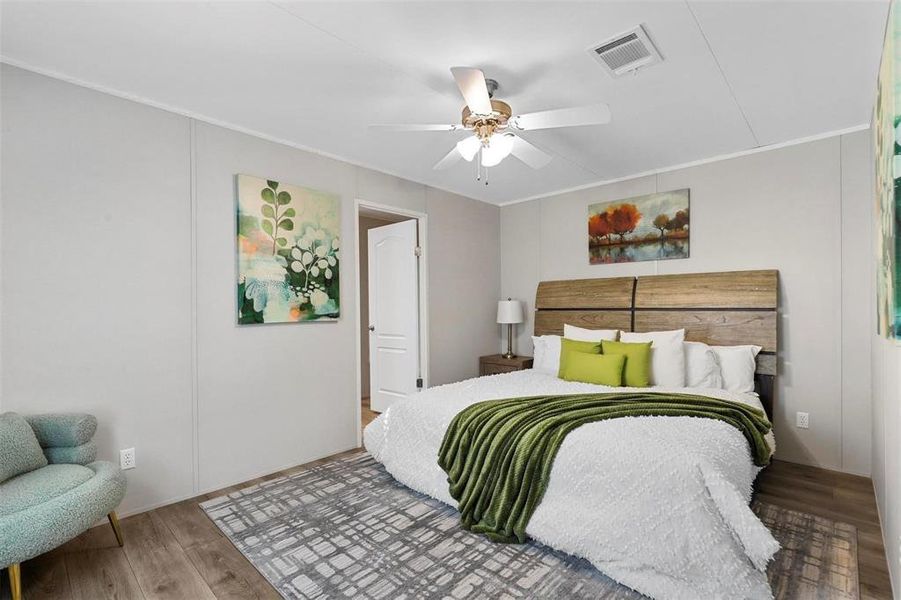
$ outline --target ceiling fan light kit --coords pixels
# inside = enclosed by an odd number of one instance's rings
[[[487,167],[497,166],[503,159],[510,155],[513,147],[514,137],[512,133],[495,133],[488,141],[488,143],[483,145],[481,151],[481,157],[480,161],[482,166]]]
[[[456,149],[460,154],[462,158],[468,162],[472,161],[474,157],[478,154],[481,147],[481,141],[479,137],[475,136],[472,136],[465,138],[456,144]]]
[[[487,169],[497,165],[511,154],[533,169],[538,169],[547,165],[552,157],[521,137],[514,134],[512,130],[523,131],[564,127],[607,124],[611,119],[609,107],[602,103],[579,107],[543,111],[519,115],[514,115],[510,105],[492,97],[499,86],[495,80],[485,78],[481,70],[470,67],[452,67],[451,72],[466,103],[462,110],[461,125],[392,125],[372,126],[380,129],[400,131],[455,131],[461,129],[469,130],[474,134],[458,142],[445,157],[434,166],[437,171],[449,168],[462,159],[470,163],[479,155],[476,180],[482,181],[482,168],[486,168],[484,180],[487,186]]]

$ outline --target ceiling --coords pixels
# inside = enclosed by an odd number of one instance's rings
[[[478,2],[56,2],[3,0],[0,51],[5,62],[60,76],[284,141],[433,186],[497,204],[591,183],[857,126],[869,122],[889,1],[801,2],[780,1]],[[456,123],[463,103],[448,69],[455,65],[477,66],[501,84],[496,96],[510,103],[517,113],[603,102],[610,105],[614,120],[609,125],[529,132],[522,136],[556,156],[546,168],[534,171],[512,157],[490,171],[489,186],[475,181],[474,163],[461,163],[445,172],[431,169],[466,132],[392,133],[369,130],[374,123]],[[643,23],[665,61],[633,76],[611,79],[585,49]]]

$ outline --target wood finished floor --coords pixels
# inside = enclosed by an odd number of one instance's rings
[[[755,485],[756,495],[760,500],[795,510],[853,524],[858,529],[858,556],[860,595],[861,600],[888,600],[892,598],[891,587],[872,481],[868,478],[780,461],[775,461],[759,475]]]
[[[112,529],[107,526],[96,527],[49,553],[22,564],[23,594],[26,600],[128,600],[279,599],[279,595],[212,523],[198,506],[199,502],[264,481],[290,474],[332,458],[330,457],[121,520],[126,547],[118,548]],[[760,475],[757,486],[758,497],[764,501],[854,524],[858,529],[861,600],[887,600],[892,598],[871,482],[866,478],[776,461]],[[8,575],[4,569],[0,586],[0,600],[9,600]],[[363,426],[378,415],[368,408],[368,399],[364,399]],[[359,452],[355,450],[338,456]]]
[[[364,428],[373,420],[380,414],[372,410],[371,411],[370,398],[368,397],[362,397],[362,408],[361,412],[362,418],[362,428]]]

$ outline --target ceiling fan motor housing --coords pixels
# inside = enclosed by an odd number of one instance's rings
[[[509,104],[499,100],[491,99],[492,112],[489,115],[473,114],[467,105],[464,107],[462,113],[462,124],[468,129],[472,129],[484,141],[488,139],[495,131],[506,128],[508,121],[512,115],[512,109]]]

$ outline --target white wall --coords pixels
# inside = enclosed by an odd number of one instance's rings
[[[435,386],[459,380],[461,374],[471,377],[478,376],[478,356],[494,353],[497,343],[496,309],[500,283],[499,246],[499,211],[497,207],[429,187],[427,191],[430,314],[429,335],[430,353],[430,385]],[[493,294],[494,301],[485,303],[484,298]]]
[[[892,581],[895,598],[901,598],[901,376],[901,344],[874,335],[872,339],[873,413],[873,469],[872,477],[876,493],[883,533],[883,538]]]
[[[192,457],[190,129],[188,119],[3,66],[0,104],[2,127],[0,178],[2,293],[0,318],[2,367],[0,374],[2,409],[28,413],[51,411],[84,411],[96,414],[101,424],[97,436],[103,458],[118,460],[119,448],[136,447],[139,469],[132,472],[126,510],[184,495],[193,488]]]
[[[503,207],[501,213],[501,295],[524,299],[531,314],[537,283],[542,280],[771,268],[780,270],[780,358],[775,423],[779,455],[781,459],[862,474],[870,474],[870,394],[867,378],[858,374],[869,372],[868,317],[872,298],[856,288],[867,289],[869,238],[867,221],[872,210],[867,132],[861,132],[648,176]],[[689,259],[609,265],[588,265],[586,232],[587,206],[592,203],[687,187],[691,189],[691,255]],[[531,352],[532,325],[531,321],[519,329],[518,347],[523,354]],[[794,427],[795,411],[809,411],[811,428],[803,431]]]
[[[872,411],[872,475],[882,527],[884,544],[895,598],[901,599],[901,341],[886,339],[876,334],[875,292],[877,255],[873,244],[876,226],[876,213],[870,212],[871,243],[869,253],[871,267],[868,271],[869,281],[868,290],[871,301],[869,339],[871,347]],[[870,174],[874,174],[874,165],[870,162]]]
[[[0,400],[3,409],[27,413],[43,411],[89,411],[98,415],[101,458],[117,460],[119,448],[136,446],[138,468],[129,472],[129,490],[122,512],[135,512],[356,446],[356,342],[354,198],[426,212],[435,251],[430,251],[431,379],[435,384],[476,375],[478,355],[495,351],[496,329],[491,312],[498,297],[498,208],[413,183],[2,65],[2,214],[0,253],[3,283],[0,299]],[[337,192],[342,200],[341,317],[340,322],[242,327],[235,326],[235,175],[240,172]],[[481,267],[463,270],[443,256],[449,244],[466,248],[462,258],[481,260]],[[449,281],[467,291],[465,298],[450,299]]]

